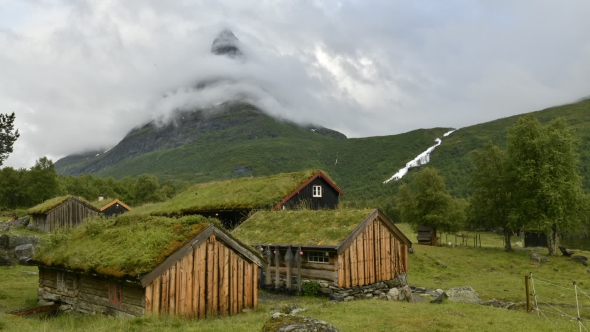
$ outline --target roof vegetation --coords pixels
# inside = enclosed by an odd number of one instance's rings
[[[260,211],[256,213],[231,233],[243,242],[251,244],[280,244],[303,245],[315,245],[336,246],[346,239],[349,234],[374,210],[370,209],[354,210],[342,209],[334,210],[294,210],[272,211]]]
[[[56,198],[49,199],[40,204],[37,205],[29,209],[28,212],[30,214],[42,214],[47,212],[51,210],[67,200],[68,199],[75,196],[69,195],[65,195],[67,196],[54,197]]]
[[[45,265],[96,273],[114,277],[133,276],[140,276],[150,271],[192,238],[197,235],[211,223],[219,223],[214,219],[208,218],[198,215],[188,216],[180,218],[171,218],[141,215],[130,215],[124,214],[114,218],[108,218],[101,216],[89,219],[78,227],[56,232],[35,253],[34,260]]]
[[[91,203],[94,207],[98,208],[99,210],[110,203],[116,199],[112,198],[107,198],[109,199],[104,199],[101,201],[95,201]]]
[[[265,177],[247,178],[241,178],[230,180],[205,183],[195,185],[182,192],[170,200],[152,208],[151,213],[155,215],[180,215],[193,212],[222,209],[258,209],[271,208],[292,192],[319,171],[314,170],[290,173],[284,173]]]

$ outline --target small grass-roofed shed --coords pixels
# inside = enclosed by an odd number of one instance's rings
[[[102,313],[117,316],[140,316],[152,314],[180,315],[197,318],[215,315],[231,315],[239,313],[245,308],[257,307],[257,285],[258,267],[263,264],[263,259],[257,251],[239,241],[216,224],[217,220],[197,215],[175,218],[125,214],[114,218],[95,218],[68,232],[55,234],[35,254],[31,264],[39,266],[39,301],[56,302],[70,306],[72,310],[84,313]]]
[[[226,228],[233,228],[245,219],[252,210],[261,209],[291,209],[296,207],[305,206],[310,209],[333,209],[337,207],[339,198],[343,193],[329,177],[323,171],[302,171],[304,172],[286,173],[263,177],[243,178],[198,184],[187,189],[168,201],[160,204],[151,211],[153,215],[173,216],[198,214],[219,219]]]
[[[275,261],[278,252],[279,270],[281,274],[285,274],[287,270],[285,257],[300,255],[302,277],[331,281],[339,287],[347,288],[372,284],[393,279],[408,270],[408,249],[413,244],[381,211],[368,209],[362,210],[335,209],[337,210],[308,210],[258,211],[231,233],[244,242],[256,246],[260,246],[267,252],[270,245],[272,256],[269,261],[276,267]]]
[[[28,210],[33,226],[40,231],[51,233],[56,229],[62,227],[73,227],[78,225],[85,219],[89,217],[95,216],[99,213],[99,209],[83,199],[74,196],[68,195],[50,199]]]
[[[132,210],[132,208],[123,202],[118,199],[107,199],[93,203],[94,206],[98,208],[102,214],[108,217],[111,216],[119,215]]]

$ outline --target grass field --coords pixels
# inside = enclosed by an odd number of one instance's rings
[[[538,298],[542,301],[547,302],[563,312],[562,316],[575,315],[575,296],[572,282],[576,281],[580,288],[590,295],[590,276],[588,268],[562,256],[552,257],[550,262],[539,264],[530,260],[531,252],[506,252],[498,248],[502,246],[502,236],[490,233],[481,233],[483,248],[456,246],[435,247],[414,245],[416,253],[409,256],[409,284],[432,289],[471,286],[486,300],[494,298],[505,301],[521,302],[525,300],[524,276],[532,272]],[[331,305],[323,298],[292,297],[287,299],[288,303],[296,302],[308,309],[304,314],[330,322],[343,331],[558,331],[579,330],[576,322],[550,313],[552,308],[541,304],[542,314],[526,313],[522,310],[515,311],[484,306],[448,302],[440,305],[425,302],[417,303],[371,300],[356,301]],[[0,331],[223,331],[258,331],[269,318],[269,312],[276,303],[263,300],[256,310],[229,318],[213,318],[197,321],[174,317],[123,319],[99,316],[89,317],[67,314],[52,318],[22,318],[0,313]],[[23,271],[36,271],[35,267],[0,267],[0,311],[8,311],[13,309],[34,306],[36,301],[37,277],[28,275]],[[579,293],[580,311],[584,323],[590,317],[590,298]],[[398,225],[412,240],[416,237],[406,225]],[[576,252],[588,256],[590,252]],[[538,251],[544,255],[546,250]]]

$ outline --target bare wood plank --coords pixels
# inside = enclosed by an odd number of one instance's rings
[[[231,282],[230,289],[230,314],[232,315],[237,313],[237,286],[238,282],[237,269],[237,254],[230,250],[230,278]]]
[[[355,242],[357,246],[356,250],[357,284],[354,286],[360,286],[365,285],[365,272],[366,267],[365,256],[365,241],[366,233],[364,230],[359,236]]]
[[[161,297],[160,299],[162,277],[159,277],[154,280],[153,284],[154,284],[153,302],[152,312],[156,314],[160,314]]]
[[[256,264],[252,264],[254,274],[253,279],[255,281],[252,286],[253,288],[253,308],[257,308],[258,304],[258,275],[259,269],[257,265]]]
[[[253,296],[252,289],[252,280],[253,274],[252,269],[254,264],[246,262],[244,263],[245,275],[245,297],[244,306],[247,307],[251,308],[253,303],[252,294]]]
[[[206,271],[207,263],[207,245],[204,243],[198,247],[199,265],[199,318],[205,317],[206,311],[206,295],[207,275]]]
[[[180,301],[181,295],[182,294],[181,287],[182,277],[181,264],[181,260],[180,260],[175,264],[176,270],[176,305],[176,313],[177,315],[182,313],[182,309]]]
[[[162,297],[161,311],[164,315],[169,313],[169,290],[170,286],[169,283],[170,275],[170,271],[169,269],[164,272],[162,279],[162,287],[161,285],[162,290],[161,299]]]
[[[377,219],[375,222],[375,258],[374,262],[376,271],[376,281],[384,281],[384,272],[382,268],[382,254],[384,246],[382,244],[383,231],[380,224]]]
[[[368,259],[368,265],[369,277],[366,281],[368,285],[369,284],[375,283],[375,268],[374,259],[375,253],[374,248],[374,229],[375,223],[373,220],[369,225],[369,232],[368,237],[369,241],[367,245],[366,244]]]
[[[193,278],[194,274],[193,272],[194,268],[193,263],[193,254],[194,250],[186,256],[187,264],[185,268],[187,289],[186,290],[185,306],[186,306],[185,312],[187,316],[193,316]]]
[[[357,245],[358,237],[357,240],[353,242],[350,246],[350,260],[351,282],[351,287],[357,286],[359,285],[358,278],[358,265],[356,252],[357,248]]]
[[[337,256],[337,263],[338,283],[338,287],[342,287],[346,286],[343,284],[345,283],[344,278],[344,272],[343,265],[344,257],[343,259],[344,253],[341,254]]]
[[[199,273],[198,269],[199,263],[199,259],[203,259],[198,255],[198,246],[193,251],[193,256],[192,277],[193,281],[192,292],[192,304],[191,313],[192,317],[198,318],[199,316],[198,307],[199,309]]]
[[[237,309],[238,313],[242,312],[243,308],[243,301],[244,269],[244,262],[242,258],[238,257],[238,272],[237,274],[239,282],[238,280]]]
[[[169,293],[169,312],[171,315],[175,315],[177,313],[176,308],[176,288],[177,284],[176,279],[177,281],[176,271],[176,267],[175,265],[170,268],[170,275],[169,282],[170,286]]]
[[[350,248],[348,248],[342,253],[344,256],[344,273],[345,287],[347,288],[351,287],[351,279],[350,258]]]
[[[408,248],[406,244],[402,244],[401,249],[402,249],[402,253],[403,271],[406,272],[408,271]]]
[[[229,307],[228,303],[229,289],[229,278],[228,274],[229,262],[229,248],[219,242],[220,244],[220,284],[219,297],[220,315],[229,315]]]
[[[205,291],[207,299],[207,303],[206,310],[208,316],[212,314],[213,306],[213,296],[212,291],[215,287],[214,282],[214,262],[215,258],[214,249],[214,243],[208,241],[207,246],[207,285]]]
[[[213,283],[212,281],[213,288],[206,291],[211,294],[213,298],[211,311],[213,315],[219,315],[219,244],[216,240],[213,247],[214,248],[213,271]],[[215,239],[214,235],[210,236]]]
[[[146,314],[151,314],[152,312],[152,304],[153,288],[153,284],[151,284],[146,287],[145,292],[146,299],[145,302],[145,310]]]
[[[184,257],[178,264],[180,267],[181,274],[180,281],[180,286],[179,301],[178,310],[179,314],[184,315],[188,314],[186,302],[187,296],[187,258],[189,257]]]

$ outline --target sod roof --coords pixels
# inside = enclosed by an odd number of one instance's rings
[[[130,276],[139,276],[150,271],[188,241],[197,235],[211,223],[218,223],[213,219],[197,215],[178,218],[171,218],[141,215],[134,215],[128,216],[124,214],[114,218],[98,217],[88,220],[78,227],[54,234],[36,251],[33,261],[44,265],[60,267],[88,272],[94,272],[104,275],[117,277]]]
[[[334,210],[293,210],[271,211],[260,211],[256,213],[231,233],[242,242],[253,244],[276,244],[309,246],[310,245],[336,246],[345,240],[357,226],[369,216],[375,210],[371,209],[356,210],[340,209]]]
[[[101,209],[105,206],[111,203],[116,199],[113,198],[107,198],[109,199],[104,199],[101,201],[95,201],[91,203],[94,206],[100,210]]]
[[[94,206],[88,202],[81,198],[70,195],[65,195],[67,196],[62,196],[49,199],[40,204],[29,209],[28,212],[30,214],[43,214],[48,212],[72,197],[87,205]]]
[[[230,180],[198,184],[187,189],[168,201],[160,204],[150,212],[155,215],[180,215],[188,213],[211,210],[236,209],[250,209],[271,208],[302,185],[319,171],[304,171],[292,173],[285,173],[265,177],[249,178],[242,178]]]

